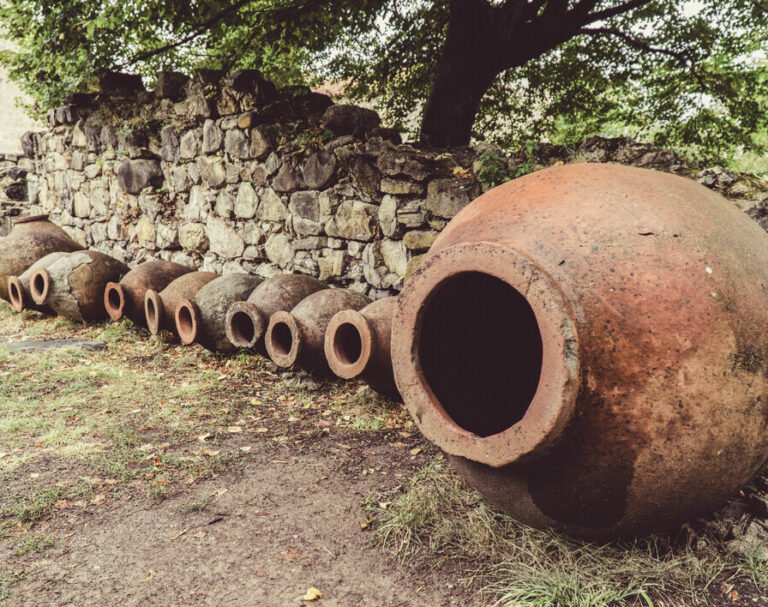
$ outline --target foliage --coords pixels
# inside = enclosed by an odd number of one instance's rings
[[[344,81],[351,97],[372,101],[392,125],[418,135],[417,120],[434,82],[450,19],[458,0],[345,0],[330,3],[317,0],[149,0],[139,3],[87,2],[82,0],[9,0],[0,6],[0,21],[17,50],[3,52],[0,59],[35,101],[38,112],[61,103],[67,92],[93,90],[97,73],[106,68],[133,70],[151,79],[158,69],[259,68],[279,84],[336,79]],[[515,61],[492,55],[477,61],[477,69],[498,73],[480,103],[472,135],[511,150],[530,140],[573,141],[587,134],[621,126],[623,133],[670,147],[684,147],[704,161],[742,149],[760,154],[764,149],[768,112],[768,64],[764,53],[768,36],[768,2],[764,0],[691,0],[681,3],[656,0],[467,0],[480,10],[529,12],[531,24],[559,7],[569,15],[583,7],[609,16],[561,36],[565,41],[543,51],[530,50],[531,58],[514,67],[500,67]],[[525,42],[532,49],[538,40]]]

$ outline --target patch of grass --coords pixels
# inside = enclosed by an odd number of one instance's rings
[[[55,543],[53,539],[47,536],[33,535],[21,543],[19,549],[15,554],[15,556],[22,556],[28,553],[47,553],[48,549],[54,546]]]
[[[751,562],[722,550],[694,550],[691,538],[649,538],[629,544],[598,545],[571,540],[557,533],[532,529],[496,512],[442,460],[436,460],[415,475],[398,495],[370,500],[367,507],[374,517],[374,541],[402,561],[425,548],[442,558],[463,561],[469,564],[468,578],[482,580],[484,593],[491,597],[499,607],[605,607],[622,605],[695,604],[705,601],[712,583],[753,581],[758,588],[765,583],[766,563]]]
[[[208,504],[209,500],[209,495],[204,495],[197,500],[183,505],[182,507],[182,511],[187,512],[200,512],[205,510]]]
[[[32,495],[23,495],[14,497],[11,513],[19,524],[31,525],[45,517],[59,500],[80,498],[92,494],[92,489],[89,483],[81,483],[70,488],[54,487],[43,489]]]

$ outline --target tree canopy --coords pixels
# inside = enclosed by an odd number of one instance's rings
[[[196,68],[258,68],[279,84],[316,83],[331,79],[343,81],[350,96],[372,102],[393,124],[437,145],[467,144],[470,135],[511,147],[535,137],[567,142],[592,132],[613,129],[669,146],[685,147],[702,156],[720,155],[737,146],[759,151],[768,116],[768,0],[755,0],[417,0],[165,0],[133,2],[70,0],[6,0],[0,7],[0,21],[17,50],[0,54],[11,74],[34,99],[40,111],[61,103],[68,92],[92,90],[98,74],[105,69],[133,71],[151,79],[160,68],[190,72]]]

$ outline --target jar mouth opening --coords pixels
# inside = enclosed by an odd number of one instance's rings
[[[574,311],[555,281],[539,266],[506,243],[490,242],[461,243],[436,252],[421,265],[399,297],[392,333],[392,356],[396,381],[408,409],[422,433],[447,453],[495,467],[500,467],[545,453],[559,438],[574,409],[579,383],[579,353]]]
[[[344,310],[333,316],[326,331],[324,344],[326,359],[332,371],[338,376],[345,379],[351,379],[362,374],[370,362],[373,349],[374,336],[370,326],[363,314],[355,310]]]
[[[543,346],[541,332],[534,312],[524,295],[508,283],[494,276],[480,272],[462,272],[451,277],[436,287],[430,294],[419,331],[415,338],[418,343],[418,354],[425,382],[452,421],[463,429],[481,437],[487,437],[505,431],[523,419],[537,391],[542,372]]]

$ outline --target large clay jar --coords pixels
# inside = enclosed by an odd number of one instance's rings
[[[158,334],[162,329],[174,333],[176,329],[175,320],[175,310],[181,301],[193,298],[202,287],[220,276],[214,273],[196,271],[185,274],[174,280],[160,292],[153,289],[148,289],[145,294],[144,303],[146,325],[152,334]]]
[[[111,281],[119,281],[121,277],[129,271],[128,266],[120,261],[100,252],[88,250],[74,252],[56,261],[44,269],[37,270],[32,276],[30,285],[32,297],[36,304],[50,306],[59,315],[76,322],[95,322],[107,319],[103,295],[106,284]]]
[[[21,312],[25,309],[30,309],[38,311],[45,314],[55,314],[54,310],[48,306],[44,305],[38,305],[33,301],[30,290],[30,283],[33,275],[40,269],[46,269],[53,263],[59,259],[70,254],[65,252],[55,252],[46,255],[34,263],[21,274],[17,277],[9,277],[7,282],[9,298],[11,305],[17,312]]]
[[[768,235],[727,200],[688,179],[652,171],[612,165],[581,164],[556,167],[520,178],[486,193],[462,210],[447,226],[401,294],[393,323],[392,350],[396,381],[405,402],[422,433],[450,455],[456,468],[495,505],[533,527],[555,527],[575,536],[600,540],[667,530],[715,509],[756,474],[768,459]]]
[[[260,277],[243,274],[229,274],[218,278],[207,284],[198,291],[193,300],[185,299],[180,302],[175,311],[175,319],[177,332],[183,343],[190,344],[195,342],[212,351],[230,353],[235,351],[236,347],[227,339],[225,325],[227,311],[233,302],[245,299],[264,279]]]
[[[111,282],[107,284],[104,293],[104,302],[108,315],[114,320],[118,320],[125,316],[138,325],[146,326],[146,319],[144,305],[145,296],[148,289],[160,291],[177,278],[192,271],[185,266],[168,261],[158,260],[143,263],[126,274],[119,283]]]
[[[359,376],[374,390],[387,396],[399,397],[393,375],[390,344],[392,319],[398,300],[394,297],[389,297],[374,302],[359,310],[345,310],[337,313],[331,319],[325,334],[324,349],[329,367],[336,375],[344,379],[351,379]]]
[[[70,252],[79,250],[83,248],[69,237],[61,228],[49,221],[47,214],[16,219],[12,230],[8,236],[0,239],[0,298],[9,300],[7,281],[9,277],[17,276],[21,274],[36,261],[48,254],[54,252]]]
[[[314,293],[305,298],[289,312],[285,311],[278,311],[271,316],[265,339],[265,346],[272,361],[283,367],[289,367],[295,364],[310,372],[317,373],[327,373],[329,369],[324,354],[324,335],[331,318],[338,312],[345,310],[358,310],[370,303],[370,299],[359,293],[346,289],[325,289]]]
[[[271,315],[278,311],[289,311],[310,294],[329,287],[328,285],[315,278],[300,274],[278,274],[266,280],[254,289],[246,301],[235,302],[228,310],[225,324],[227,337],[235,347],[263,350],[263,340]]]

